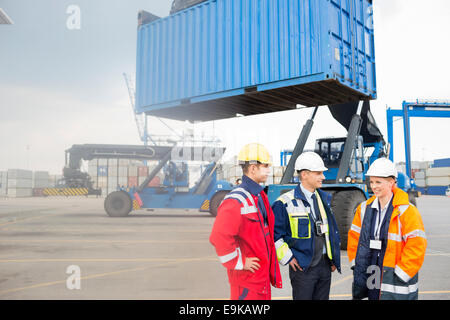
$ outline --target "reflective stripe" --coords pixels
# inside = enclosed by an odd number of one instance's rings
[[[409,208],[409,204],[405,205],[402,205],[398,206],[399,212],[400,210],[400,215],[398,216],[400,216]]]
[[[243,270],[243,264],[241,251],[239,247],[236,249],[238,252],[238,259],[237,263],[235,267],[235,270]]]
[[[422,238],[426,239],[426,235],[424,231],[419,229],[416,229],[407,234],[403,236],[403,240],[405,241],[410,238],[418,237],[422,237]]]
[[[381,287],[381,291],[390,292],[390,293],[399,294],[410,294],[416,292],[418,289],[418,285],[417,283],[412,285],[406,286],[396,286],[388,284],[382,284]]]
[[[326,226],[325,238],[326,242],[326,251],[329,259],[332,260],[332,254],[331,245],[329,237],[329,230],[327,217],[325,209],[321,198],[319,194],[316,189],[315,193],[317,201],[319,206],[319,210],[321,215],[324,226]]]
[[[280,239],[275,242],[275,246],[278,260],[282,265],[286,265],[289,261],[293,255],[293,254],[289,247],[287,243],[285,243],[283,239]]]
[[[361,209],[360,214],[361,220],[360,218],[361,222],[361,225],[363,225],[364,217],[367,205],[367,201],[365,201],[361,203]]]
[[[294,199],[294,189],[281,195],[277,200],[278,200],[286,204],[287,203],[291,202],[292,199]]]
[[[241,209],[241,214],[246,214],[258,212],[256,207],[254,206],[249,206],[247,201],[242,195],[238,194],[230,193],[224,199],[224,200],[226,199],[233,198],[239,201],[244,205]]]
[[[353,224],[351,226],[351,230],[356,232],[359,233],[360,233],[361,229],[361,228]]]
[[[388,240],[392,240],[398,242],[402,242],[402,239],[400,235],[398,234],[392,233],[388,233]]]
[[[294,206],[293,202],[292,200],[296,198],[291,198],[287,204],[287,209],[292,237],[298,239],[307,239],[311,238],[311,228],[309,216],[307,212],[306,213],[306,208],[301,200],[296,201],[298,206]],[[298,233],[298,225],[299,219],[308,219],[308,235],[304,237],[300,237]]]
[[[397,265],[396,264],[395,270],[395,274],[401,279],[405,282],[408,282],[411,278],[410,276]]]
[[[256,213],[258,212],[256,207],[252,206],[250,207],[242,207],[240,212],[241,212],[242,216],[243,215],[251,213]]]
[[[246,190],[243,188],[237,188],[233,190],[233,192],[236,191],[244,193],[248,199],[250,199],[251,202],[253,206],[256,206],[252,195]]]
[[[238,247],[236,250],[228,254],[221,256],[219,256],[219,261],[220,259],[221,263],[226,263],[231,260],[235,258],[239,254],[238,251]]]

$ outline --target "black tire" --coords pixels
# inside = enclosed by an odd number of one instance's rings
[[[334,193],[332,200],[331,207],[333,212],[336,220],[340,235],[341,243],[341,250],[346,250],[347,248],[348,232],[350,228],[353,221],[354,215],[356,209],[360,203],[366,200],[365,196],[361,191],[357,190],[339,190]]]
[[[209,211],[212,216],[217,216],[217,212],[219,207],[221,203],[224,198],[230,191],[228,191],[222,190],[224,191],[219,191],[215,193],[211,199],[210,204]]]
[[[105,210],[109,216],[114,217],[124,217],[128,215],[132,210],[132,201],[130,197],[126,192],[122,191],[116,191],[111,193],[106,197],[104,205]]]

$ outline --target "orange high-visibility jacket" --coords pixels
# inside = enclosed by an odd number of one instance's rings
[[[408,194],[401,189],[395,188],[392,202],[393,208],[388,230],[387,245],[381,275],[380,299],[418,299],[418,272],[423,264],[427,243],[424,227],[419,211],[414,205],[410,204]],[[377,197],[373,196],[358,206],[348,236],[347,252],[354,274],[353,292],[354,298],[363,298],[367,296],[367,279],[370,274],[367,269],[370,250],[369,244],[370,236],[371,205]]]

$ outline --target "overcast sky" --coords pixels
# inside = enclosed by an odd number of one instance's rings
[[[130,105],[127,89],[122,73],[135,73],[137,12],[142,8],[159,16],[168,16],[172,0],[39,0],[0,0],[0,5],[14,21],[14,25],[0,25],[0,171],[10,168],[20,168],[60,173],[64,164],[64,151],[74,144],[93,143],[141,144]],[[449,62],[450,2],[446,0],[374,0],[374,19],[378,98],[372,102],[372,111],[383,133],[386,134],[386,106],[400,108],[403,100],[412,101],[416,99],[450,99]],[[227,148],[226,158],[235,155],[244,144],[255,141],[263,143],[269,148],[278,166],[280,150],[293,148],[303,125],[312,110],[306,109],[197,124],[193,127],[196,133],[214,134],[221,138]],[[412,160],[431,160],[437,158],[450,157],[449,130],[449,119],[418,119],[412,119]],[[319,112],[307,148],[313,148],[315,138],[329,136],[345,136],[345,130],[332,119],[324,106]],[[395,161],[404,160],[402,123],[398,120],[395,124]],[[67,24],[73,14],[67,11],[71,4],[80,7],[80,29],[71,30]],[[150,134],[170,134],[157,120],[150,118]],[[173,121],[167,121],[178,130],[186,124]]]

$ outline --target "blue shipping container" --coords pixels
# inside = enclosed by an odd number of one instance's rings
[[[441,159],[438,159],[434,160],[433,166],[434,168],[443,167],[450,167],[450,158],[445,158]]]
[[[98,176],[108,176],[108,167],[104,165],[99,165],[97,169],[97,172]]]
[[[313,106],[376,98],[376,86],[372,0],[210,0],[168,16],[138,27],[136,86],[136,111],[158,116],[183,120],[201,120],[205,121],[233,117],[238,113],[248,115],[295,109],[297,104]]]
[[[428,186],[427,189],[427,194],[430,195],[445,195],[447,190],[448,186]]]

